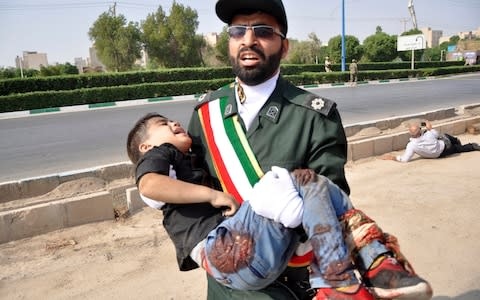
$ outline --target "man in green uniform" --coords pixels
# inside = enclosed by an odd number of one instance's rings
[[[217,188],[227,190],[228,182],[222,174],[230,172],[224,166],[220,157],[230,146],[222,149],[222,138],[216,135],[225,131],[228,140],[230,128],[223,128],[223,123],[238,116],[238,122],[244,133],[250,149],[263,172],[267,172],[273,166],[278,166],[291,170],[298,168],[308,168],[329,178],[348,194],[349,190],[344,171],[347,153],[347,142],[340,116],[334,102],[296,87],[280,76],[280,62],[288,53],[288,41],[286,37],[288,29],[286,14],[281,0],[219,0],[216,5],[217,16],[228,25],[230,58],[236,78],[235,82],[205,96],[198,105],[191,118],[188,131],[193,140],[192,151],[210,174]],[[432,290],[425,281],[409,273],[392,258],[386,256],[388,250],[375,238],[358,253],[358,267],[364,270],[364,277],[378,296],[393,298],[406,295],[408,288],[416,294],[409,299],[430,299]],[[310,290],[308,279],[308,254],[298,252],[299,256],[291,260],[291,265],[275,283],[262,291],[238,291],[227,288],[218,283],[208,275],[208,299],[312,299],[316,292]],[[323,299],[357,299],[353,296],[334,292]],[[214,111],[201,109],[219,99],[227,99]],[[396,279],[395,286],[384,285],[385,276]],[[276,194],[274,188],[269,199],[285,199],[286,195]],[[280,178],[278,184],[285,184],[285,180]],[[215,113],[220,122],[212,117]],[[212,133],[205,130],[208,125]]]

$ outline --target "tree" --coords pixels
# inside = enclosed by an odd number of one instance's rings
[[[174,0],[168,17],[160,5],[156,13],[148,15],[145,21],[143,21],[141,26],[143,30],[143,40],[145,44],[145,48],[150,58],[155,61],[158,65],[165,67],[178,67],[199,66],[203,64],[201,53],[201,49],[205,44],[202,36],[195,34],[198,27],[198,16],[195,10],[177,3]]]
[[[229,63],[229,49],[228,51],[229,36],[227,30],[228,26],[224,26],[224,27],[218,38],[215,48],[215,54],[217,59],[226,65],[230,64]]]
[[[286,63],[299,64],[314,64],[318,62],[321,52],[321,42],[318,38],[315,33],[309,33],[309,40],[304,41],[300,41],[292,39],[290,41],[290,48],[289,53],[285,61]]]
[[[93,42],[100,60],[109,70],[120,71],[125,71],[131,69],[136,59],[140,58],[141,46],[141,33],[137,24],[130,22],[127,24],[124,15],[115,16],[112,12],[105,12],[100,15],[89,31],[89,37]]]
[[[457,44],[460,39],[461,38],[457,35],[454,35],[450,37],[449,42],[451,44]]]
[[[40,76],[55,76],[67,74],[79,74],[79,71],[76,66],[72,65],[68,62],[64,64],[59,64],[52,66],[41,66],[40,72]]]
[[[359,61],[363,53],[363,49],[359,42],[357,37],[349,35],[345,35],[345,48],[346,56],[345,58],[346,62],[350,62],[353,58]],[[339,35],[330,39],[328,43],[328,55],[333,62],[337,63],[341,62],[342,51],[341,40],[341,36]]]
[[[425,49],[424,54],[424,61],[440,61],[441,53],[442,50],[441,50],[440,46],[436,46],[438,47],[429,48]]]
[[[398,56],[397,51],[396,38],[395,36],[391,36],[383,32],[380,26],[377,26],[375,34],[367,37],[363,42],[364,58],[366,61],[377,62],[384,62],[391,61]]]

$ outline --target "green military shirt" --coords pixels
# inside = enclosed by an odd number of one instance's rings
[[[333,101],[323,98],[299,88],[279,77],[277,84],[273,92],[252,123],[246,134],[249,143],[263,172],[268,172],[272,166],[283,167],[291,171],[297,168],[309,168],[320,174],[329,178],[349,194],[349,188],[345,177],[344,168],[347,156],[347,142],[340,116]],[[188,131],[193,140],[192,151],[212,176],[213,182],[217,188],[221,189],[212,161],[202,129],[197,109],[206,102],[223,97],[229,97],[222,116],[228,119],[238,113],[235,96],[234,83],[206,95],[197,106],[191,118]],[[261,291],[237,291],[224,287],[207,275],[208,283],[208,300],[241,299],[292,299],[291,293],[284,289],[285,285],[275,283]],[[301,272],[304,279],[308,280],[308,271],[299,269],[291,272]]]
[[[246,134],[249,143],[263,171],[268,172],[272,166],[283,167],[291,171],[297,168],[309,168],[320,174],[329,178],[349,194],[349,188],[345,178],[344,167],[347,155],[347,142],[340,116],[333,101],[318,96],[295,86],[280,77],[275,89],[252,123]],[[199,120],[197,110],[195,110],[190,121],[188,131],[193,140],[192,150],[199,158],[205,162],[210,174],[216,179],[215,172]],[[209,101],[223,97],[228,95],[228,102],[223,116],[228,119],[238,113],[233,84],[207,94],[196,108]]]

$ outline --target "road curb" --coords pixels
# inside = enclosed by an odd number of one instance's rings
[[[0,184],[0,193],[2,197],[0,204],[20,199],[42,195],[54,189],[62,183],[72,180],[87,177],[97,177],[109,182],[118,179],[132,178],[130,183],[111,190],[98,193],[87,194],[82,196],[42,203],[24,207],[0,211],[0,243],[6,242],[36,235],[67,227],[93,222],[113,219],[115,209],[122,205],[131,213],[144,206],[133,183],[132,163],[128,162],[115,164],[93,168],[9,182]],[[406,127],[405,130],[389,134],[355,139],[349,137],[348,152],[348,160],[353,161],[404,149],[409,137]],[[449,116],[454,112],[463,113],[468,110],[480,107],[480,103],[450,108],[394,118],[354,124],[345,127],[345,131],[352,136],[363,129],[371,127],[382,128],[399,125],[410,120],[426,119],[431,120],[442,120],[445,116]],[[480,123],[480,116],[468,116],[453,120],[447,120],[434,125],[440,132],[455,135],[464,134],[468,126]]]

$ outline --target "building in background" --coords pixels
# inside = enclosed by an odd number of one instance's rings
[[[84,72],[84,68],[88,67],[87,66],[87,64],[86,60],[81,57],[78,57],[74,58],[74,64],[77,68],[79,72],[79,74],[82,74]]]
[[[24,51],[22,61],[23,59],[23,69],[31,69],[40,70],[42,66],[47,67],[48,65],[47,54],[45,53],[39,53],[35,51]],[[17,67],[20,67],[19,62],[18,64],[18,59],[17,57],[16,62]]]
[[[214,47],[216,46],[218,39],[218,34],[214,32],[209,33],[204,35],[204,39],[209,46]]]
[[[441,43],[439,41],[443,34],[443,31],[439,30],[433,30],[429,27],[425,28],[422,28],[421,30],[426,40],[426,44],[427,48],[431,48],[436,47]]]
[[[471,31],[459,32],[456,34],[455,35],[459,36],[460,39],[468,39],[466,40],[480,38],[480,26],[477,30]],[[453,35],[449,35],[451,36],[443,36],[439,39],[439,43],[448,42]]]
[[[460,32],[456,34],[460,39],[456,44],[448,45],[447,52],[446,56],[447,60],[451,60],[464,61],[466,65],[480,64],[480,26],[477,30]],[[440,44],[444,42],[449,42],[454,35],[449,36],[442,36],[439,40]]]
[[[480,38],[480,26],[477,30],[471,31],[459,32],[458,35],[461,38],[459,39],[471,40],[476,38]]]

